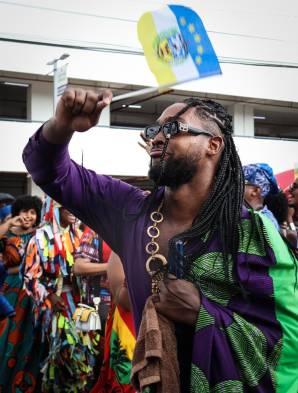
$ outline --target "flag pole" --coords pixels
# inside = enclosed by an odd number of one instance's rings
[[[171,83],[153,87],[150,87],[142,89],[136,91],[132,91],[128,93],[121,94],[113,97],[111,102],[116,102],[124,100],[130,98],[137,97],[148,94],[154,93],[156,92],[163,93],[171,89],[172,87],[180,85],[189,82],[193,80],[193,78],[189,78],[191,79],[180,80],[182,81],[176,81]]]
[[[115,96],[112,98],[112,102],[116,102],[121,101],[126,99],[140,96],[152,93],[159,91],[160,92],[164,92],[174,86],[178,84],[176,81],[175,83],[167,84],[159,86],[154,87],[150,87],[127,93],[122,94]]]

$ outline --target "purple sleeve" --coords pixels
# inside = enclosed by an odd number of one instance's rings
[[[70,159],[68,151],[68,145],[57,145],[48,142],[42,135],[41,128],[31,137],[23,152],[23,160],[28,171],[31,175],[34,181],[44,192],[70,211],[83,222],[99,234],[109,245],[115,252],[119,252],[119,236],[121,236],[121,230],[123,221],[126,214],[134,214],[144,199],[143,193],[138,189],[119,180],[108,176],[100,175],[79,165]]]

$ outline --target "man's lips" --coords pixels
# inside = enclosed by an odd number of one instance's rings
[[[162,149],[152,149],[150,152],[151,159],[152,158],[157,158],[161,157],[162,153]]]
[[[151,150],[150,153],[150,157],[153,158],[160,158],[162,156],[163,150],[164,149],[159,149],[155,148]],[[169,154],[168,150],[165,154],[165,156],[168,156]]]

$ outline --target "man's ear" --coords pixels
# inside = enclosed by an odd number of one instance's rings
[[[211,138],[209,138],[209,140],[208,151],[209,155],[216,155],[220,152],[221,152],[224,146],[224,141],[222,137],[220,136],[215,136]]]

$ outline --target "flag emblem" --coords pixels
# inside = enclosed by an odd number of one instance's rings
[[[156,48],[157,56],[163,61],[170,64],[175,63],[179,63],[184,62],[188,55],[188,50],[187,45],[182,36],[178,30],[173,29],[162,33],[157,37],[156,42]]]
[[[175,5],[169,5],[159,10],[150,12],[143,14],[138,23],[138,35],[143,48],[146,59],[160,86],[161,85],[180,83],[203,77],[207,77],[212,75],[221,74],[221,71],[217,57],[200,17],[191,9],[187,7]]]

